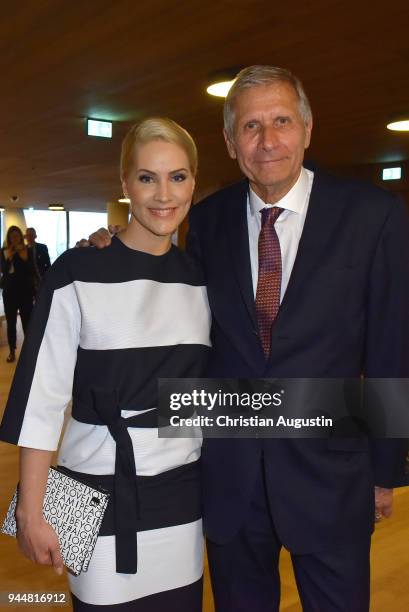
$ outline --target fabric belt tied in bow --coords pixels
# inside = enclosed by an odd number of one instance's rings
[[[132,440],[127,427],[157,427],[157,412],[154,410],[127,418],[121,416],[115,392],[93,389],[94,409],[99,418],[108,428],[116,444],[113,505],[114,504],[115,523],[116,571],[120,573],[133,574],[137,572],[137,521],[140,517],[140,503],[138,491],[138,484]]]

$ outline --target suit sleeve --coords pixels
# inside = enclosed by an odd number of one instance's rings
[[[200,242],[198,228],[198,223],[197,214],[194,208],[190,211],[189,220],[189,227],[188,232],[186,236],[186,251],[202,268],[203,264],[203,259]]]
[[[66,253],[55,262],[44,280],[34,308],[13,381],[0,429],[0,440],[26,447],[53,451],[57,449],[64,419],[64,413],[67,405],[71,398],[74,373],[80,336],[81,316],[74,284],[71,280],[67,262],[69,253]]]
[[[409,220],[407,211],[403,202],[394,199],[390,207],[390,211],[381,232],[372,264],[368,295],[368,310],[365,363],[365,378],[370,379],[369,384],[377,387],[378,402],[381,397],[382,410],[391,424],[391,431],[396,430],[396,424],[400,418],[408,424],[409,418],[401,412],[409,409],[408,385],[409,371]],[[372,439],[371,446],[376,485],[390,488],[409,484],[406,459],[409,447],[408,438]]]
[[[51,264],[48,249],[47,245],[44,245],[44,249],[45,265],[45,270],[47,271],[51,266]]]

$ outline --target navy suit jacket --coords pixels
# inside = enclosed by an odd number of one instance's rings
[[[215,193],[192,208],[186,249],[201,263],[205,273],[213,318],[212,331],[213,352],[207,373],[208,377],[253,378],[267,377],[358,378],[363,371],[367,377],[409,377],[409,235],[408,216],[404,204],[393,195],[369,184],[337,178],[316,170],[306,219],[289,284],[272,329],[271,358],[266,363],[258,335],[250,263],[246,208],[249,183],[245,180]],[[204,509],[205,528],[209,538],[218,543],[229,541],[243,522],[263,455],[269,500],[276,529],[284,545],[294,552],[306,553],[325,549],[338,539],[367,536],[373,529],[374,505],[373,485],[391,487],[406,484],[404,466],[408,445],[407,440],[370,440],[362,438],[299,439],[206,439],[203,446]]]
[[[36,262],[39,274],[41,279],[44,276],[46,272],[51,266],[48,249],[47,245],[40,243],[35,243],[36,258]]]

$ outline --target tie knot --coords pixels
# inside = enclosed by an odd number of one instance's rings
[[[274,225],[277,219],[283,211],[285,209],[278,207],[266,207],[261,210],[262,220],[262,226],[264,226],[267,222],[271,224],[272,225]]]

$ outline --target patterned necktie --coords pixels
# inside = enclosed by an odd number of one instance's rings
[[[256,312],[260,338],[266,358],[269,357],[271,346],[271,329],[278,312],[280,304],[282,269],[281,253],[279,240],[274,225],[279,215],[283,212],[282,208],[277,207],[267,208],[261,209],[262,219],[262,226],[258,243],[258,255],[259,259],[258,268],[258,280],[256,296]]]

